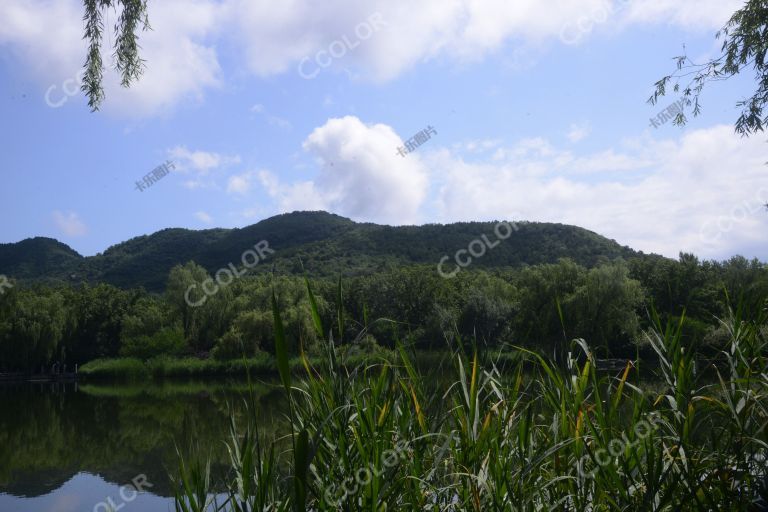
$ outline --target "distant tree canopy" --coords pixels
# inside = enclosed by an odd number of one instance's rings
[[[681,92],[686,106],[693,106],[692,113],[697,117],[701,111],[699,97],[705,85],[711,82],[726,80],[750,68],[754,69],[757,88],[751,97],[737,102],[737,106],[742,109],[735,125],[736,132],[743,136],[748,136],[758,131],[763,131],[768,118],[764,113],[764,108],[768,99],[768,64],[766,60],[766,50],[768,46],[768,0],[748,0],[743,7],[735,12],[723,28],[715,36],[723,39],[721,55],[703,63],[694,63],[686,54],[676,57],[677,65],[676,71],[656,82],[654,94],[647,100],[654,105],[661,96],[666,96],[670,84],[674,92]],[[674,123],[683,126],[687,121],[684,112],[677,114]]]
[[[147,13],[147,0],[84,0],[85,11],[84,20],[85,24],[84,37],[89,43],[88,51],[84,67],[85,71],[82,89],[88,99],[88,103],[93,111],[98,109],[105,96],[102,81],[104,68],[101,56],[102,40],[104,29],[104,11],[111,8],[120,13],[114,28],[116,36],[114,44],[114,67],[121,75],[121,85],[127,87],[141,76],[144,68],[144,62],[139,56],[138,31],[150,29]]]
[[[717,320],[728,314],[727,301],[739,306],[745,318],[763,315],[768,304],[768,268],[757,261],[737,257],[725,262],[702,262],[690,254],[681,254],[679,261],[648,257],[614,261],[588,268],[568,259],[516,269],[467,269],[450,279],[441,278],[432,265],[411,265],[343,279],[342,301],[339,306],[338,279],[331,277],[311,279],[323,326],[333,326],[333,338],[344,348],[363,348],[355,339],[364,331],[364,343],[391,348],[403,340],[421,349],[446,349],[446,344],[473,343],[496,351],[515,344],[562,355],[573,338],[583,338],[602,356],[632,356],[645,349],[643,331],[650,326],[650,310],[655,310],[663,321],[682,322],[686,343],[703,343],[714,354],[725,339]],[[245,275],[201,301],[187,291],[212,276],[202,267],[191,262],[172,268],[164,294],[153,294],[141,289],[124,290],[105,284],[78,286],[15,286],[0,296],[0,371],[39,371],[59,362],[70,367],[98,358],[133,357],[145,360],[160,356],[196,356],[226,360],[275,353],[271,299],[275,289],[291,353],[298,354],[300,347],[312,356],[322,350],[313,325],[307,290],[303,276],[272,274]],[[340,328],[335,315],[341,306],[344,322]]]

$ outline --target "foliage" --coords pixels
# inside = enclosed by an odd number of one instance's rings
[[[307,362],[302,382],[282,374],[290,410],[289,422],[271,437],[260,432],[255,413],[232,423],[228,443],[232,473],[221,482],[229,492],[216,494],[210,478],[200,478],[205,461],[197,457],[191,465],[182,457],[176,479],[176,510],[200,511],[293,510],[600,510],[700,511],[705,510],[762,510],[768,502],[768,468],[765,464],[768,412],[768,341],[765,337],[765,314],[749,322],[733,311],[722,323],[731,335],[722,353],[727,369],[714,380],[702,380],[696,372],[696,347],[682,338],[682,322],[663,324],[657,316],[646,335],[657,357],[658,370],[640,370],[639,361],[628,361],[623,371],[614,375],[597,372],[595,354],[584,340],[573,340],[562,365],[524,348],[511,372],[502,373],[494,364],[483,365],[476,350],[457,350],[450,358],[455,369],[448,383],[418,370],[407,348],[399,345],[399,362],[355,366],[341,358],[332,335],[323,340],[327,355],[317,366]],[[278,351],[284,350],[284,333],[276,327]],[[278,327],[280,315],[276,302],[273,310]]]
[[[138,80],[143,71],[144,61],[139,57],[138,31],[140,26],[144,31],[150,28],[147,13],[147,0],[84,0],[85,8],[85,31],[84,38],[88,40],[89,47],[84,68],[85,72],[82,88],[89,100],[89,105],[93,111],[97,111],[104,98],[104,92],[102,84],[103,70],[101,55],[101,47],[104,29],[103,22],[103,12],[111,7],[120,14],[114,28],[115,37],[114,46],[115,69],[121,74],[121,85],[128,88],[132,81]]]
[[[158,295],[139,290],[121,290],[110,285],[14,287],[0,297],[0,371],[40,372],[59,362],[70,370],[96,358],[177,356],[224,361],[276,354],[271,299],[274,288],[291,358],[302,351],[313,357],[324,353],[316,321],[332,331],[341,351],[363,330],[375,341],[375,347],[394,349],[399,341],[407,341],[421,351],[476,342],[481,349],[499,353],[512,345],[542,350],[563,362],[571,338],[589,339],[599,357],[634,356],[638,348],[647,357],[652,349],[640,333],[651,326],[649,311],[656,311],[662,321],[683,322],[682,335],[688,343],[702,343],[701,352],[714,357],[725,338],[714,334],[729,305],[740,305],[742,317],[753,320],[764,310],[768,293],[768,270],[763,264],[737,257],[724,262],[701,261],[683,253],[678,261],[658,257],[610,261],[589,269],[570,260],[499,271],[469,268],[446,280],[431,267],[413,265],[342,279],[343,294],[338,295],[339,278],[315,279],[314,305],[307,294],[305,278],[292,275],[244,275],[194,307],[183,298],[188,288],[209,276],[203,267],[191,262],[171,269],[165,294]],[[344,320],[340,332],[339,311]]]
[[[22,282],[107,283],[124,288],[142,287],[152,292],[165,292],[172,268],[193,261],[211,275],[230,264],[241,268],[243,253],[260,240],[266,241],[275,252],[248,271],[248,276],[273,270],[281,274],[308,275],[315,277],[357,276],[388,271],[398,267],[424,264],[432,274],[443,255],[453,258],[457,250],[484,235],[494,241],[494,222],[481,222],[395,227],[359,223],[325,212],[294,212],[269,218],[243,229],[213,229],[198,231],[182,229],[165,229],[148,236],[141,236],[108,248],[104,253],[84,258],[56,240],[38,238],[11,244],[0,244],[0,266],[5,274]],[[473,262],[473,268],[493,269],[556,262],[562,258],[569,258],[583,266],[592,267],[604,261],[637,256],[636,252],[585,229],[559,224],[520,222],[518,231]],[[198,283],[207,277],[193,273]],[[444,266],[448,271],[455,266],[449,263]]]
[[[184,338],[183,333],[179,327],[164,327],[150,336],[144,335],[124,340],[123,344],[119,352],[121,356],[128,357],[135,357],[145,360],[160,355],[174,355],[181,354],[185,348]]]
[[[768,96],[768,71],[766,33],[768,29],[768,8],[764,0],[747,0],[741,8],[734,13],[724,27],[715,36],[723,39],[720,55],[700,64],[693,62],[686,54],[676,57],[677,69],[673,74],[664,77],[655,84],[655,92],[648,101],[654,105],[661,96],[665,96],[670,83],[674,92],[682,92],[683,98],[688,106],[693,105],[692,112],[695,117],[701,113],[699,98],[705,85],[712,82],[725,80],[752,68],[757,84],[757,88],[750,98],[737,102],[737,107],[743,108],[735,124],[736,132],[745,136],[764,130],[764,126],[768,119],[763,112]],[[681,126],[686,123],[685,113],[679,113],[673,122]]]

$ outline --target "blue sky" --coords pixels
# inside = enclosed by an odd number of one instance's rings
[[[585,0],[581,1],[429,0],[416,4],[404,1],[299,0],[283,3],[237,0],[149,0],[151,31],[141,34],[146,73],[129,91],[119,88],[114,70],[105,71],[107,97],[100,112],[91,113],[82,94],[73,87],[85,54],[80,0],[4,0],[0,5],[0,136],[3,142],[0,164],[5,180],[0,190],[1,244],[39,235],[57,238],[87,256],[127,239],[166,228],[242,227],[283,211],[323,209],[358,220],[394,224],[502,219],[559,222],[583,226],[634,248],[675,257],[681,250],[720,260],[736,253],[768,260],[768,213],[760,205],[768,201],[764,135],[743,139],[733,133],[736,101],[753,91],[750,75],[710,86],[702,97],[703,114],[683,128],[667,123],[654,129],[648,120],[678,98],[670,95],[654,107],[645,103],[656,80],[674,69],[672,58],[685,48],[697,62],[718,54],[714,34],[742,2],[722,0]],[[430,125],[437,134],[405,158],[397,154],[397,146]],[[168,159],[177,168],[140,193],[134,183]]]

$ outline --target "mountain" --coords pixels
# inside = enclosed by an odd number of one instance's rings
[[[265,264],[257,266],[254,271],[307,272],[311,275],[360,274],[404,264],[427,264],[436,266],[443,256],[449,257],[444,266],[446,273],[455,268],[454,257],[458,250],[467,250],[470,243],[485,236],[486,242],[475,243],[472,248],[476,254],[482,251],[480,243],[487,244],[482,257],[473,258],[472,266],[476,268],[514,267],[553,262],[566,257],[586,267],[592,267],[601,261],[634,257],[641,254],[586,229],[561,224],[524,222],[515,223],[516,230],[498,228],[501,236],[510,235],[501,241],[495,232],[496,222],[464,222],[445,225],[431,224],[420,226],[389,226],[357,222],[328,212],[294,212],[271,217],[251,226],[235,229],[212,229],[199,231],[176,228],[165,229],[150,235],[141,236],[113,246],[97,256],[83,257],[66,245],[49,238],[33,238],[10,244],[0,244],[0,273],[23,282],[107,282],[124,288],[143,286],[149,290],[160,291],[164,288],[168,273],[174,265],[194,261],[212,273],[232,263],[240,267],[242,253],[264,239],[275,252]],[[469,256],[462,252],[463,261]]]
[[[21,279],[43,279],[47,277],[57,279],[67,278],[68,273],[73,271],[83,262],[85,258],[65,244],[54,239],[42,237],[36,237],[15,243],[5,244],[0,244],[0,274]]]

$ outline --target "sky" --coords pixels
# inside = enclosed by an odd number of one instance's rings
[[[150,30],[139,34],[146,72],[127,90],[111,66],[112,30],[105,31],[105,100],[99,112],[91,112],[77,85],[86,52],[82,0],[0,0],[0,169],[4,178],[0,190],[0,244],[41,235],[57,239],[88,256],[128,239],[171,227],[195,229],[243,227],[282,212],[323,209],[355,220],[395,225],[465,221],[522,220],[579,225],[639,250],[676,258],[681,250],[708,259],[726,259],[736,254],[768,260],[768,173],[764,133],[745,138],[734,133],[738,102],[755,90],[752,73],[708,85],[701,98],[702,112],[683,127],[651,120],[680,98],[672,93],[653,106],[646,102],[657,80],[675,70],[674,57],[685,52],[697,63],[720,55],[715,33],[742,4],[739,0],[341,0],[148,0]],[[136,185],[167,161],[169,173],[150,185]],[[420,145],[405,149],[406,141],[426,132]],[[110,28],[120,14],[110,9],[105,18]]]

